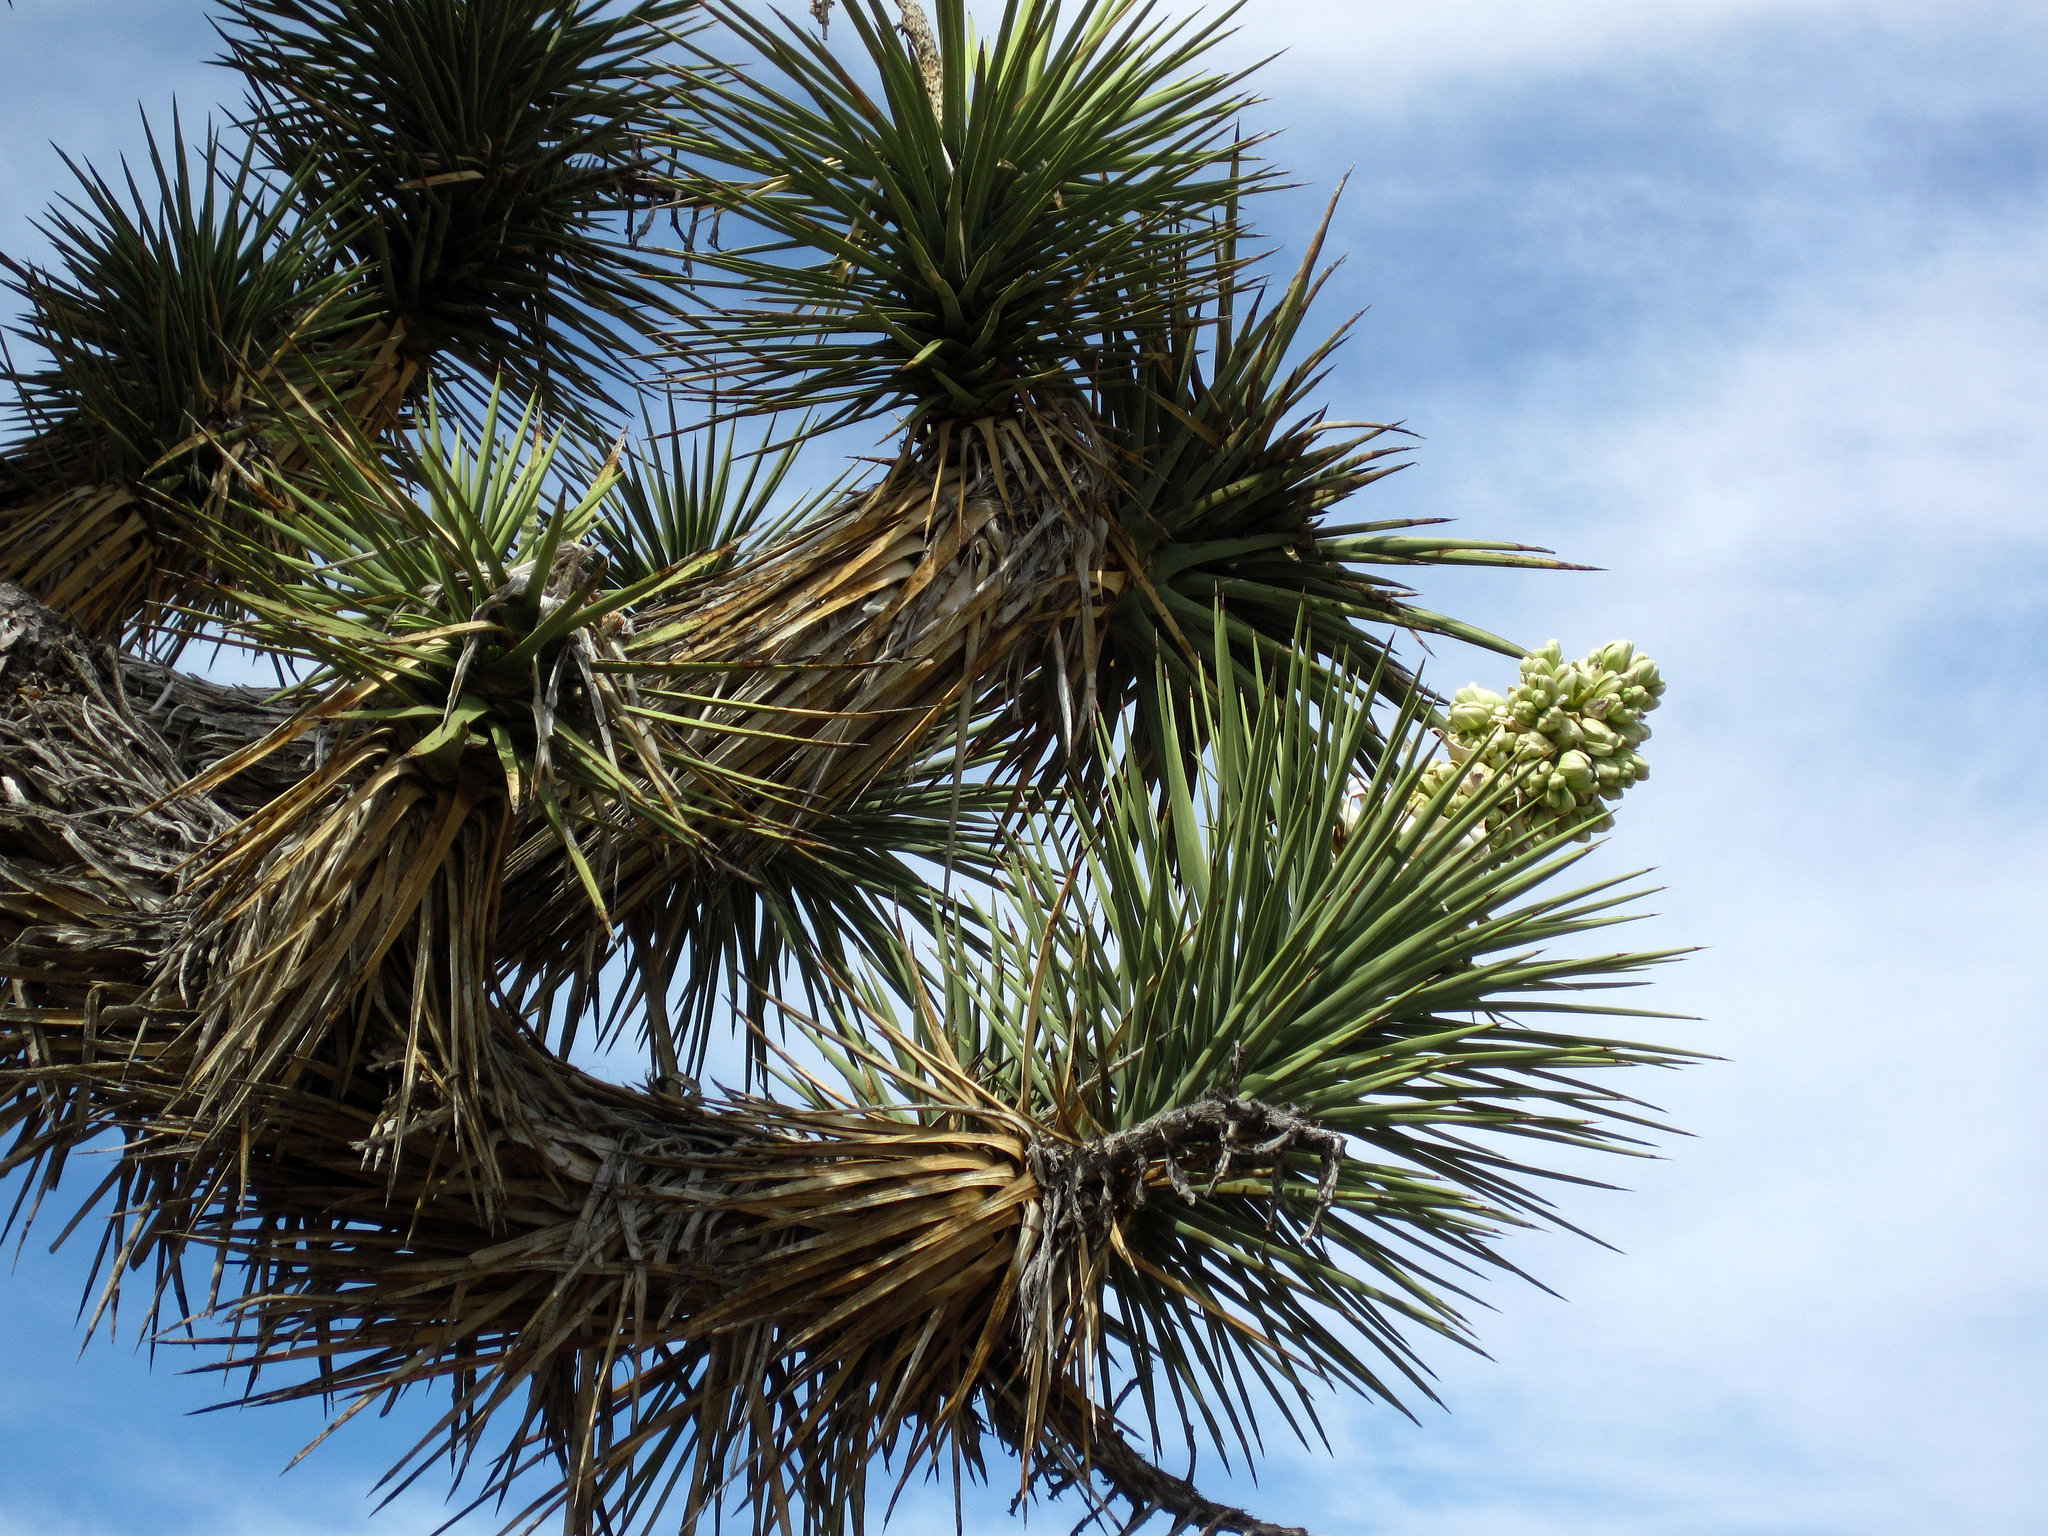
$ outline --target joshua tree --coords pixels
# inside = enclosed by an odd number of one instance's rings
[[[1403,567],[1557,565],[1544,552],[1335,511],[1401,462],[1394,428],[1329,420],[1314,400],[1341,335],[1312,337],[1321,234],[1290,277],[1255,260],[1248,212],[1277,176],[1240,132],[1247,82],[1210,62],[1224,22],[1163,18],[1135,0],[1011,0],[978,36],[961,0],[766,15],[722,0],[225,0],[221,35],[249,90],[232,135],[154,137],[145,173],[81,179],[47,222],[54,262],[13,274],[18,434],[0,465],[1,1118],[27,1221],[96,1139],[119,1154],[84,1206],[104,1228],[101,1309],[140,1286],[147,1327],[195,1339],[259,1401],[321,1395],[346,1417],[401,1387],[430,1387],[446,1412],[396,1476],[408,1482],[442,1449],[472,1483],[574,1533],[672,1528],[743,1508],[759,1529],[861,1527],[873,1470],[982,1476],[990,1443],[1016,1458],[1022,1494],[1073,1488],[1095,1514],[1246,1533],[1275,1529],[1200,1494],[1164,1462],[1254,1452],[1260,1414],[1309,1432],[1318,1393],[1430,1394],[1419,1338],[1467,1339],[1458,1304],[1506,1227],[1544,1221],[1547,1150],[1636,1148],[1648,1113],[1598,1074],[1680,1054],[1581,1033],[1654,954],[1552,952],[1625,914],[1625,889],[1564,878],[1641,764],[1657,669],[1620,643],[1574,663],[1532,652],[1512,692],[1429,693],[1392,641],[1422,631],[1521,657],[1506,641],[1415,605]],[[864,474],[792,497],[807,444],[859,423],[889,445]],[[174,668],[195,635],[271,657],[279,687],[229,686]],[[570,1064],[579,1030],[645,1046],[645,1083],[623,1087]],[[699,1084],[723,1036],[738,1084]]]

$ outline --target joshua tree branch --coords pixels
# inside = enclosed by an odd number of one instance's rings
[[[1160,1514],[1171,1520],[1169,1536],[1191,1531],[1203,1536],[1310,1536],[1306,1529],[1270,1523],[1244,1510],[1207,1497],[1187,1479],[1167,1472],[1134,1446],[1108,1410],[1067,1393],[1059,1397],[1046,1424],[1049,1442],[1039,1450],[1040,1473],[1051,1491],[1078,1489],[1095,1503],[1094,1517],[1102,1515],[1109,1500],[1121,1501],[1130,1509],[1121,1531],[1127,1536]],[[1101,1493],[1093,1485],[1096,1478],[1106,1487]],[[1014,1402],[1003,1405],[1014,1413]]]
[[[1258,1174],[1271,1178],[1276,1218],[1289,1152],[1299,1149],[1316,1154],[1321,1163],[1309,1233],[1313,1236],[1334,1198],[1344,1149],[1343,1138],[1286,1109],[1228,1091],[1160,1113],[1135,1126],[1079,1145],[1041,1141],[1032,1147],[1032,1170],[1046,1192],[1049,1231],[1062,1222],[1093,1230],[1147,1204],[1148,1186],[1162,1180],[1189,1205],[1231,1177]],[[1209,1163],[1199,1189],[1187,1170],[1201,1159]]]

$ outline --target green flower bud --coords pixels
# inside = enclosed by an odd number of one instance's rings
[[[1549,757],[1556,752],[1556,748],[1548,738],[1537,732],[1527,732],[1517,738],[1515,755],[1522,760],[1537,760]]]
[[[1449,711],[1447,718],[1451,729],[1462,734],[1475,735],[1485,732],[1492,722],[1492,709],[1487,705],[1474,701],[1456,703]]]
[[[1513,704],[1510,710],[1510,716],[1516,724],[1526,731],[1533,728],[1540,714],[1540,706],[1525,698]]]
[[[1634,646],[1624,639],[1609,643],[1596,654],[1602,665],[1611,671],[1619,672],[1630,666],[1634,653]]]
[[[1591,759],[1584,752],[1572,750],[1561,754],[1557,761],[1557,767],[1550,780],[1552,786],[1562,785],[1577,793],[1585,793],[1592,788],[1596,775]]]

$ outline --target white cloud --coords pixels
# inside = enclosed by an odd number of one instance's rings
[[[1537,74],[1598,68],[1625,69],[1698,52],[1742,31],[1781,23],[1834,22],[1860,27],[1933,29],[1970,0],[1657,0],[1553,0],[1535,5],[1522,0],[1249,0],[1239,20],[1241,40],[1232,46],[1252,57],[1286,49],[1280,68],[1292,103],[1303,94],[1355,110],[1394,110],[1413,106],[1424,91],[1460,92]],[[2018,9],[2000,0],[1974,10]]]

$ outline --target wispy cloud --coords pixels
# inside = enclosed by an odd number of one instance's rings
[[[1279,66],[1299,125],[1306,102],[1390,113],[1438,111],[1467,92],[1514,88],[1535,77],[1576,74],[1612,78],[1716,49],[1730,40],[1787,27],[1827,29],[1854,37],[1903,33],[2005,31],[2039,21],[2038,11],[2021,0],[1667,0],[1651,6],[1632,0],[1553,0],[1543,5],[1502,0],[1251,0],[1241,14],[1239,50],[1250,58],[1281,51]]]

